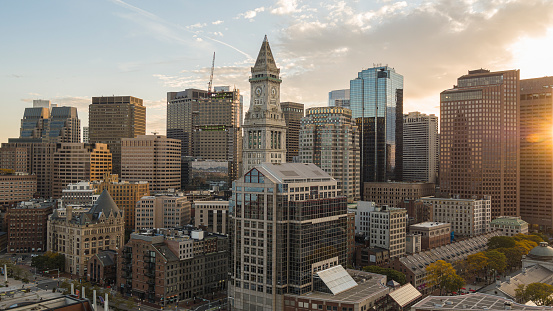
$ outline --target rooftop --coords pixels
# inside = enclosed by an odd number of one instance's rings
[[[518,286],[522,284],[527,285],[533,283],[545,283],[551,285],[553,284],[553,271],[550,270],[538,264],[525,269],[520,273],[516,275],[511,277],[506,281],[501,283],[497,289],[513,299],[516,295],[516,290]]]
[[[411,303],[422,296],[422,295],[412,284],[408,283],[388,294],[400,307],[404,307]]]
[[[518,217],[501,216],[491,221],[491,225],[518,226],[528,225],[528,223],[519,217]]]
[[[448,223],[432,222],[424,222],[422,223],[414,224],[409,227],[412,227],[427,228],[441,226],[448,225],[452,225]]]
[[[85,311],[93,311],[89,299],[83,299],[72,296],[61,296],[63,297],[54,298],[40,301],[25,303],[6,309],[12,311],[22,311],[26,310],[45,311],[64,309],[69,306],[76,305],[78,306],[70,309],[72,310]]]
[[[479,293],[472,293],[472,294],[453,296],[429,296],[414,305],[411,310],[416,311],[431,310],[435,311],[444,310],[455,310],[459,311],[466,310],[490,310],[488,311],[500,310],[553,310],[551,307],[539,306],[529,306],[516,303],[508,299],[496,296]]]
[[[264,175],[267,177],[273,177],[280,183],[287,183],[293,180],[301,179],[307,182],[312,181],[335,181],[332,177],[313,163],[282,163],[280,164],[264,163],[261,166],[254,168],[259,170]]]
[[[301,298],[321,300],[326,300],[335,302],[350,303],[360,303],[374,296],[383,296],[389,292],[389,288],[385,284],[386,280],[386,276],[357,270],[353,270],[347,269],[348,273],[358,285],[344,291],[340,292],[335,295],[334,294],[315,291],[302,295]],[[297,296],[295,295],[286,295],[289,296]]]

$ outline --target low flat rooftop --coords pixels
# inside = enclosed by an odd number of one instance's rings
[[[287,294],[286,296],[292,297],[331,301],[346,303],[360,303],[374,296],[383,296],[389,292],[389,288],[385,286],[386,276],[362,271],[347,269],[346,271],[348,272],[358,285],[335,295],[328,293],[315,291],[302,295],[291,295]]]
[[[424,223],[419,223],[411,225],[410,227],[415,227],[426,228],[442,226],[446,225],[450,225],[449,223],[431,222],[422,222]]]
[[[491,311],[498,310],[506,310],[506,306],[510,305],[510,310],[553,310],[553,307],[535,306],[530,306],[516,303],[508,299],[491,295],[479,293],[474,293],[472,294],[453,296],[429,296],[412,306],[411,310],[417,311],[430,310],[436,311],[443,310],[455,310],[459,311],[466,310],[487,310]]]

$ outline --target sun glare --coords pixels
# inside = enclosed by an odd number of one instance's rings
[[[535,78],[553,75],[553,59],[550,52],[553,50],[553,28],[549,28],[545,36],[534,38],[524,37],[509,48],[513,55],[512,69],[520,69],[521,73],[521,79]]]

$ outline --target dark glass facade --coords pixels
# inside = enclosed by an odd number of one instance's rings
[[[362,182],[383,182],[389,180],[401,180],[402,176],[403,132],[403,76],[395,72],[393,68],[386,66],[380,66],[361,71],[356,79],[350,81],[350,102],[352,113],[361,134]]]
[[[292,294],[305,294],[313,291],[313,276],[315,272],[337,265],[347,265],[347,197],[339,195],[336,180],[331,178],[313,164],[309,164],[309,170],[318,169],[312,178],[317,180],[311,181],[303,175],[301,180],[282,183],[272,177],[279,174],[259,168],[255,168],[233,184],[233,196],[229,204],[231,215],[229,223],[231,244],[230,289],[229,295],[235,299],[237,310],[249,310],[261,301],[267,306],[272,305],[274,310],[279,310],[279,300],[275,295]],[[293,174],[293,168],[284,165],[304,166],[307,164],[280,164],[284,167],[280,173]]]

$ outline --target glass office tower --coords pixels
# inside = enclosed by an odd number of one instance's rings
[[[377,66],[359,72],[357,78],[350,81],[350,104],[353,118],[355,118],[361,134],[362,182],[384,182],[390,180],[401,180],[402,176],[403,130],[403,76],[395,72],[393,68],[386,66]]]

